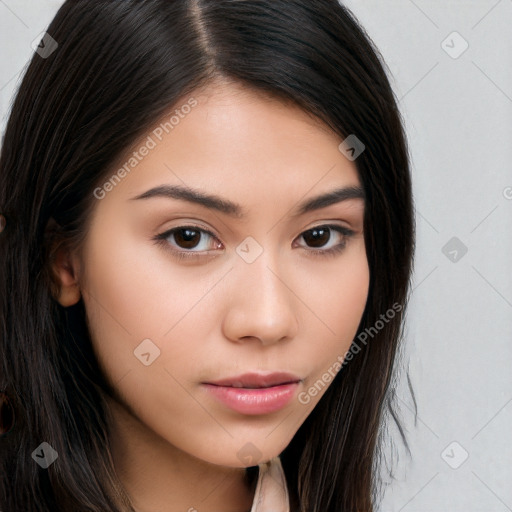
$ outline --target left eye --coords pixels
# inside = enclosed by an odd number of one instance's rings
[[[222,244],[214,234],[206,229],[195,226],[180,226],[167,231],[156,236],[154,239],[157,243],[162,244],[179,257],[201,256],[200,252],[206,252],[210,250],[222,249]],[[328,254],[340,251],[345,247],[348,238],[354,234],[353,230],[337,225],[325,225],[315,227],[303,232],[297,239],[303,238],[312,248],[307,251],[318,254],[319,253]],[[341,240],[336,245],[325,248],[326,244],[332,241],[332,234],[333,230]],[[208,246],[208,237],[214,240],[213,248]],[[174,245],[178,249],[168,248]],[[193,252],[192,249],[198,249]],[[174,243],[170,242],[174,239]]]
[[[347,242],[347,238],[353,234],[353,231],[342,226],[333,225],[319,226],[308,230],[301,234],[300,238],[304,239],[308,244],[308,245],[314,249],[321,246],[321,250],[313,250],[313,252],[323,252],[328,253],[337,249],[343,249]],[[340,239],[336,245],[336,237],[334,237],[334,246],[326,247],[326,243],[333,242],[333,238],[332,234],[334,232],[338,237]]]

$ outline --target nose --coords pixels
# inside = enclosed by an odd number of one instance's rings
[[[280,341],[294,338],[297,334],[298,326],[296,311],[300,301],[294,293],[291,273],[278,271],[277,258],[271,257],[270,251],[264,251],[253,263],[247,263],[241,259],[236,262],[235,267],[230,273],[229,290],[229,299],[223,324],[224,335],[234,342],[241,343],[256,339],[263,345],[270,345]]]

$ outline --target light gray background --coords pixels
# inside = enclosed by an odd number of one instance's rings
[[[350,0],[343,2],[352,9],[382,53],[390,69],[392,81],[406,124],[411,150],[417,221],[417,250],[413,289],[407,324],[405,352],[418,405],[418,417],[415,425],[411,398],[402,384],[399,391],[399,401],[413,457],[400,456],[395,480],[388,487],[380,511],[385,512],[512,512],[512,370],[512,281],[511,277],[512,221],[512,0],[391,0]],[[59,0],[0,0],[0,129],[3,133],[10,103],[25,66],[32,53],[31,42],[44,30],[63,1]],[[457,246],[442,249],[455,236]],[[458,57],[466,41],[470,47]]]

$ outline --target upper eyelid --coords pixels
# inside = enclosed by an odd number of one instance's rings
[[[216,234],[214,229],[197,224],[192,221],[188,222],[188,224],[186,221],[181,224],[161,231],[161,234],[169,233],[179,229],[189,228],[189,227],[198,229],[218,238],[217,234]],[[313,229],[326,226],[337,226],[349,230],[353,231],[353,229],[347,226],[336,224],[336,222],[340,222],[340,220],[326,220],[307,228],[300,231],[299,234],[302,234]]]

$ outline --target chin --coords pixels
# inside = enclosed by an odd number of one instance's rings
[[[254,436],[254,441],[248,440],[237,442],[233,440],[229,445],[219,443],[215,451],[202,452],[196,455],[201,459],[212,464],[236,468],[245,468],[255,466],[264,463],[277,456],[285,449],[290,440],[280,443],[269,443],[268,438]]]

